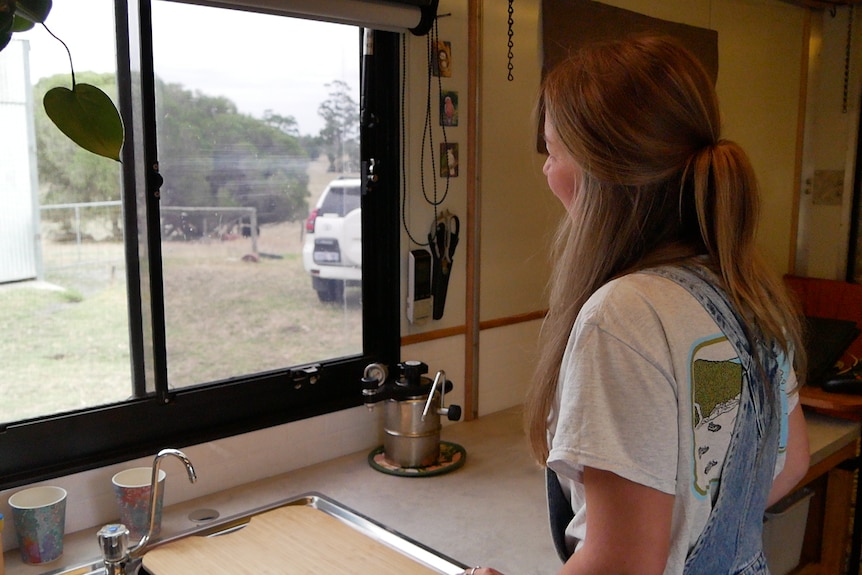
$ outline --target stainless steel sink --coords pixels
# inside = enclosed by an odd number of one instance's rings
[[[201,528],[169,536],[154,542],[148,549],[154,549],[169,542],[190,536],[215,537],[241,529],[256,515],[285,506],[309,506],[338,519],[373,540],[381,543],[403,554],[437,573],[448,575],[459,575],[464,573],[466,566],[347,507],[319,493],[311,492],[262,507],[214,522]],[[97,559],[78,566],[50,572],[44,575],[101,575],[105,573],[104,565]],[[135,560],[133,567],[135,572],[146,575],[146,570],[142,568],[140,560]]]

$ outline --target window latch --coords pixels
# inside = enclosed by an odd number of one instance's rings
[[[291,370],[290,375],[290,379],[292,384],[295,389],[299,389],[306,383],[313,385],[319,381],[320,377],[320,364],[312,364],[305,366],[299,367]]]

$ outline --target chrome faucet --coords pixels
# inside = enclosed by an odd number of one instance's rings
[[[142,556],[147,545],[155,530],[157,504],[159,497],[160,482],[158,481],[161,461],[165,456],[172,455],[180,459],[185,465],[190,482],[195,483],[197,479],[196,472],[189,458],[179,450],[167,448],[162,450],[155,456],[152,467],[149,507],[149,523],[147,532],[143,535],[139,542],[129,548],[128,537],[129,532],[126,526],[121,524],[110,524],[103,527],[97,534],[105,565],[106,575],[126,575],[134,572],[136,568],[129,569],[134,561]]]

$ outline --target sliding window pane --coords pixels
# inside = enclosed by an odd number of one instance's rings
[[[153,40],[159,170],[164,179],[160,202],[169,386],[176,388],[362,353],[361,263],[358,194],[359,146],[358,141],[359,29],[349,26],[165,1],[153,2]]]
[[[52,415],[129,399],[132,392],[123,220],[121,202],[120,164],[77,147],[50,122],[41,103],[46,90],[56,86],[73,87],[69,57],[64,46],[40,25],[25,33],[15,33],[12,41],[0,54],[0,200],[4,209],[0,210],[0,423]],[[46,24],[70,48],[76,82],[96,85],[116,100],[117,89],[113,5],[112,0],[80,0],[55,3]]]

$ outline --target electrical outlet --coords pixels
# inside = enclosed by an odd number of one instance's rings
[[[418,249],[409,251],[408,259],[407,319],[414,324],[422,324],[428,321],[431,315],[433,307],[433,299],[431,291],[432,258],[430,252],[424,249]]]

